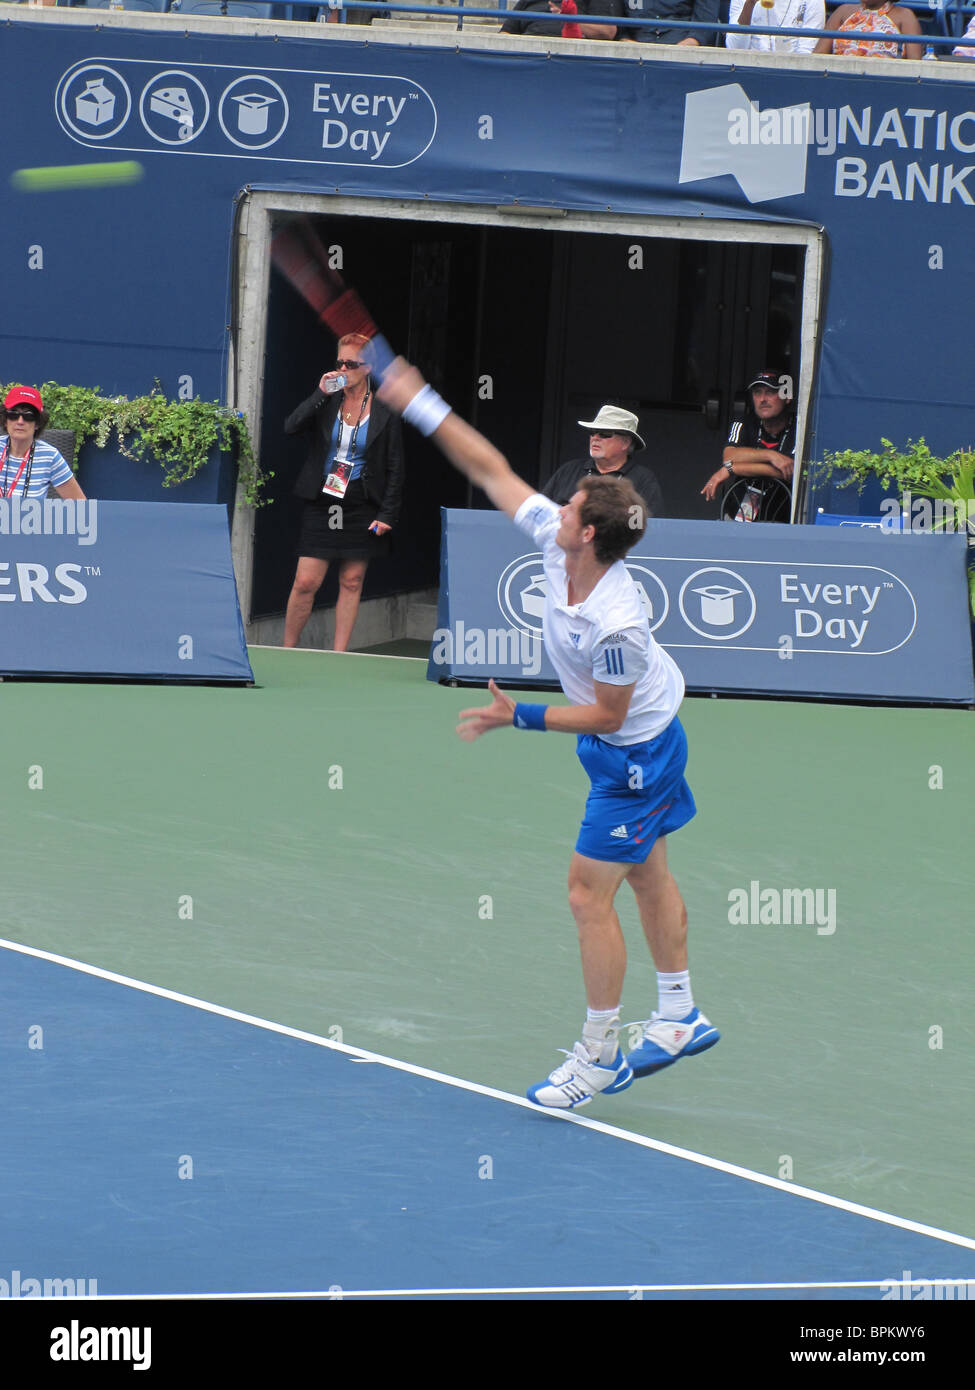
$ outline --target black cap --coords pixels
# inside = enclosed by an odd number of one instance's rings
[[[750,390],[757,386],[765,386],[777,392],[780,390],[781,382],[781,378],[780,374],[774,371],[766,370],[757,373],[749,383],[746,389]]]

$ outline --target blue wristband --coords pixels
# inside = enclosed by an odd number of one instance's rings
[[[532,703],[517,703],[514,711],[513,724],[515,728],[542,731],[546,731],[545,717],[548,706]]]

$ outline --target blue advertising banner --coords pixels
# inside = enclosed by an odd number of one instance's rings
[[[890,534],[867,528],[788,527],[657,520],[625,562],[639,590],[654,637],[675,658],[691,691],[965,704],[975,701],[964,535]],[[445,509],[441,606],[428,669],[429,679],[485,682],[489,676],[514,685],[558,684],[544,651],[542,616],[546,589],[541,557],[531,540],[498,513]]]
[[[726,219],[824,228],[829,250],[818,373],[810,416],[809,457],[824,449],[877,448],[881,435],[899,442],[922,435],[941,454],[971,440],[975,426],[968,369],[970,305],[975,297],[975,261],[970,254],[975,188],[975,98],[965,64],[857,63],[716,51],[663,60],[646,44],[589,44],[584,52],[515,40],[468,49],[371,31],[332,38],[297,24],[255,34],[192,30],[192,16],[151,16],[107,25],[74,9],[67,24],[12,5],[3,31],[6,65],[31,77],[0,98],[6,135],[0,178],[10,188],[0,238],[8,285],[1,336],[24,379],[97,382],[108,391],[143,391],[158,377],[171,395],[184,380],[208,399],[224,391],[234,203],[244,188],[432,203],[545,208],[639,218]],[[131,161],[142,177],[128,186],[30,193],[16,179],[19,170],[94,161]]]
[[[7,675],[51,675],[207,682],[252,683],[231,559],[226,509],[218,505],[46,500],[0,499],[0,673]]]

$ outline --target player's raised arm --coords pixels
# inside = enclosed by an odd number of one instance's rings
[[[475,485],[484,491],[494,506],[512,517],[534,490],[514,473],[504,456],[484,436],[454,413],[425,381],[420,372],[400,358],[385,373],[379,396],[389,407],[434,441],[451,463]]]

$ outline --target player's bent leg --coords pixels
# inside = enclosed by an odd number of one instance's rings
[[[629,865],[595,860],[574,852],[569,873],[569,906],[577,926],[588,1005],[594,1009],[604,1010],[619,1007],[626,965],[625,943],[614,905],[614,899]]]
[[[680,890],[668,866],[665,837],[659,837],[644,863],[629,866],[626,878],[635,896],[645,937],[656,967],[659,971],[675,972],[687,969],[687,912]]]

